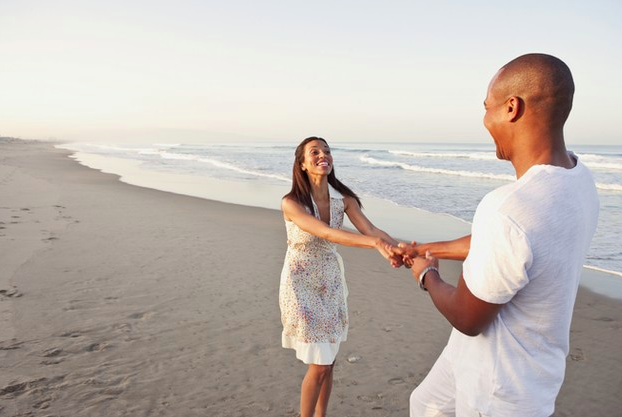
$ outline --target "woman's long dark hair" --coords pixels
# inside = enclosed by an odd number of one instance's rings
[[[309,179],[306,172],[302,170],[302,165],[304,161],[304,153],[306,144],[312,141],[317,140],[323,141],[327,146],[328,144],[325,139],[318,137],[308,137],[301,142],[297,147],[295,151],[295,160],[293,166],[292,183],[292,187],[289,193],[282,198],[290,198],[309,208],[312,214],[315,215],[311,195],[311,187]],[[336,178],[334,166],[327,178],[329,184],[343,195],[349,196],[355,199],[359,206],[362,208],[362,204],[359,197],[348,187]]]

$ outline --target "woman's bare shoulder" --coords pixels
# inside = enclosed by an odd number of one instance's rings
[[[284,208],[289,208],[297,206],[301,206],[301,204],[291,196],[284,196],[281,201],[281,207]]]
[[[281,202],[281,209],[284,217],[286,221],[291,221],[295,217],[299,216],[301,214],[306,214],[306,210],[302,204],[290,196],[284,196]]]
[[[346,211],[350,208],[352,207],[356,208],[360,208],[360,207],[357,201],[354,197],[345,195],[343,196],[344,206],[344,207]]]

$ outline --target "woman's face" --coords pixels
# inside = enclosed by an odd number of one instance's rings
[[[333,165],[333,160],[329,146],[324,141],[318,140],[313,140],[305,145],[304,154],[304,160],[302,164],[302,170],[307,172],[308,175],[328,175],[332,171]]]

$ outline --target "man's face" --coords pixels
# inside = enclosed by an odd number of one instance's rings
[[[506,121],[505,117],[505,98],[499,96],[495,87],[500,72],[498,72],[491,81],[488,88],[486,98],[484,102],[485,112],[483,120],[484,125],[491,135],[496,146],[496,151],[498,159],[508,159],[503,150],[503,138],[504,140],[503,130]]]

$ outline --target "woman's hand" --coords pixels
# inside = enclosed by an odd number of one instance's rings
[[[398,268],[404,264],[403,259],[400,248],[393,245],[384,239],[382,238],[377,238],[375,247],[381,254],[384,258],[388,260],[393,268]]]
[[[419,247],[416,241],[412,241],[410,244],[403,242],[399,243],[399,248],[401,251],[404,264],[408,267],[411,268],[413,264],[414,259],[418,257],[424,257],[426,252],[423,248]]]

